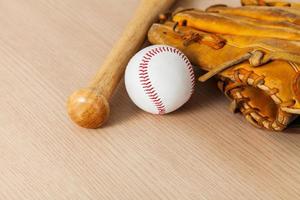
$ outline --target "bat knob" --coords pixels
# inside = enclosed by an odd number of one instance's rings
[[[73,93],[69,98],[67,102],[67,107],[68,113],[71,119],[78,125],[85,128],[89,128],[93,129],[98,128],[105,122],[109,115],[110,111],[109,104],[106,98],[102,94],[98,94],[97,90],[86,88],[88,89],[81,89]]]

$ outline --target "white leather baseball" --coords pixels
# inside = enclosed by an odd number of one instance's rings
[[[155,114],[163,114],[171,112],[177,109],[187,102],[191,96],[194,90],[195,79],[193,69],[191,64],[187,57],[180,51],[174,47],[163,45],[154,45],[143,49],[136,54],[130,61],[125,72],[125,83],[126,89],[130,98],[137,106],[145,111]]]

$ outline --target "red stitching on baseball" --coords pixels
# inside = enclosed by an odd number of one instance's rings
[[[151,89],[149,88],[154,87],[150,84],[151,85],[142,83],[143,86],[144,84],[143,88]]]
[[[175,53],[181,57],[187,66],[188,68],[191,81],[192,89],[191,87],[191,92],[190,96],[191,96],[194,90],[195,83],[194,72],[193,68],[191,64],[185,55],[177,49],[170,47],[166,47],[162,46],[164,47],[157,47],[148,51],[143,57],[142,61],[139,66],[139,73],[140,71],[139,77],[141,85],[142,85],[145,92],[153,103],[157,110],[158,110],[159,114],[163,114],[166,112],[166,108],[154,87],[153,87],[149,77],[148,69],[149,65],[149,63],[154,56],[160,53],[165,52],[170,52]]]
[[[152,87],[144,90],[147,92],[149,92],[153,90],[155,88]]]
[[[158,49],[159,48],[154,48],[156,49],[152,49],[152,53],[153,52],[156,54],[160,53]]]
[[[153,94],[155,92],[152,88],[152,90],[149,90],[148,89],[147,94]]]
[[[139,73],[140,76],[147,76],[149,74],[146,72],[142,73]]]
[[[150,77],[147,75],[142,75],[138,77],[141,78],[146,79]]]
[[[148,53],[153,56],[155,56],[155,54],[153,52],[149,51]]]
[[[146,82],[150,80],[148,77],[147,79],[143,80],[139,80],[142,82]]]
[[[156,93],[152,94],[149,92],[148,91],[148,96],[151,98],[157,99],[158,98],[158,94]]]
[[[140,65],[140,68],[143,69],[147,69],[148,67],[148,65]]]
[[[139,69],[140,74],[141,73],[143,73],[147,72],[147,69]]]
[[[150,86],[148,87],[152,86],[150,84],[152,83],[150,81],[149,82],[143,83],[141,84],[144,85],[146,87]]]
[[[158,104],[163,104],[161,99],[159,98],[157,99],[155,99],[155,103]]]
[[[144,72],[140,72],[139,75],[148,75],[147,70]]]

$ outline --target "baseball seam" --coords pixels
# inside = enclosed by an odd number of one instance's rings
[[[152,84],[150,77],[148,72],[149,64],[152,58],[161,53],[165,52],[169,52],[174,53],[180,56],[185,63],[187,65],[191,82],[191,85],[190,98],[192,94],[193,93],[195,84],[195,80],[193,68],[187,57],[181,52],[177,49],[170,47],[165,47],[161,46],[163,47],[157,47],[150,50],[144,55],[142,60],[139,65],[139,79],[142,86],[146,94],[152,102],[158,111],[159,114],[164,114],[166,111],[166,107],[163,102],[158,93]]]

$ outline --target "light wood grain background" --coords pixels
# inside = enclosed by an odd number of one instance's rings
[[[212,80],[204,84],[198,84],[196,93],[188,104],[173,114],[162,116],[155,116],[143,112],[133,105],[126,94],[122,81],[111,103],[112,112],[110,120],[104,128],[96,130],[88,130],[80,128],[71,123],[66,114],[65,103],[67,96],[76,89],[86,85],[103,61],[137,6],[139,0],[1,0],[0,5],[0,195],[0,200],[43,199],[67,200],[106,199],[126,200],[141,199],[199,200],[256,199],[300,199],[300,140],[299,129],[288,129],[285,134],[266,132],[252,127],[239,115],[231,114],[228,110],[228,101],[216,88],[216,83]],[[213,3],[227,3],[238,6],[238,2],[188,0],[179,2],[186,7],[196,6],[203,8]]]

